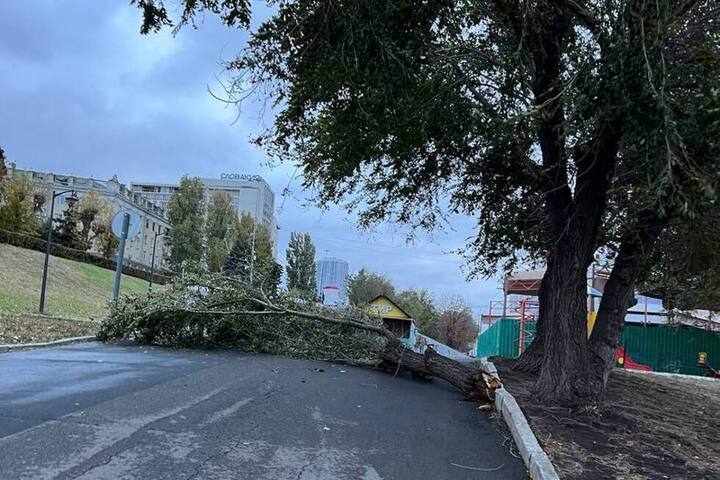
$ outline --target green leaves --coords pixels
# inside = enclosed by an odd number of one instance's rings
[[[250,19],[250,0],[182,0],[181,14],[177,20],[173,20],[168,12],[164,0],[131,0],[131,4],[135,5],[142,10],[143,20],[140,31],[143,35],[152,32],[157,32],[164,27],[174,27],[173,31],[176,32],[188,23],[195,27],[195,19],[196,15],[205,11],[218,15],[227,26],[232,27],[237,26],[248,27]]]
[[[287,281],[287,289],[297,291],[301,297],[314,300],[317,296],[315,252],[315,247],[309,234],[306,233],[292,232],[286,253],[287,267],[286,265]]]
[[[376,297],[380,295],[384,295],[393,298],[395,295],[395,289],[390,280],[380,274],[369,271],[363,268],[356,274],[349,277],[347,286],[348,294],[348,299],[351,305],[362,307],[366,305]]]
[[[18,178],[6,179],[0,182],[0,229],[22,233],[37,234],[39,230],[39,225],[34,213],[34,192],[31,182],[26,177],[16,177]]]
[[[204,253],[203,236],[205,221],[204,187],[200,178],[192,178],[185,176],[181,179],[180,186],[172,195],[168,203],[167,212],[168,219],[171,227],[170,232],[171,250],[169,259],[171,268],[175,271],[204,269]]]
[[[275,14],[254,31],[247,46],[228,67],[239,90],[229,92],[234,99],[247,94],[249,87],[270,97],[278,112],[273,126],[256,139],[278,161],[293,161],[303,170],[304,186],[316,192],[319,205],[341,205],[358,213],[362,227],[388,220],[423,229],[435,229],[449,211],[477,217],[477,234],[466,242],[472,274],[487,275],[525,261],[543,260],[573,224],[582,225],[596,248],[616,243],[636,212],[651,209],[666,215],[691,219],[700,214],[717,193],[720,174],[718,163],[720,64],[720,24],[716,2],[709,0],[690,2],[658,1],[493,2],[396,0],[383,2],[299,0],[277,3]],[[184,0],[179,25],[191,22],[195,12],[217,12],[228,25],[247,25],[247,1]],[[161,0],[135,0],[145,13],[144,31],[172,24]]]
[[[232,311],[247,312],[262,310],[252,298],[261,293],[229,277],[217,275],[190,275],[169,290],[152,294],[124,296],[101,325],[98,337],[104,341],[131,338],[143,343],[192,348],[227,347],[256,352],[323,360],[344,359],[368,360],[373,358],[373,348],[377,340],[373,335],[348,327],[331,325],[314,320],[286,315],[254,315],[250,313],[227,313]],[[284,295],[274,296],[276,303],[292,305],[295,299]],[[306,311],[316,311],[320,306],[304,301],[299,309]],[[343,312],[333,311],[334,316]]]
[[[233,275],[248,285],[265,288],[267,292],[275,292],[280,283],[282,270],[275,260],[273,247],[269,232],[264,224],[256,223],[249,214],[243,214],[234,234],[235,242],[227,257],[223,270],[226,275]]]

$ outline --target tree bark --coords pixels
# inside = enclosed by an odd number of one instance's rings
[[[534,339],[530,345],[520,356],[513,368],[517,370],[529,373],[537,374],[540,370],[544,357],[545,351],[546,323],[547,308],[548,302],[547,297],[551,289],[550,285],[546,286],[546,273],[541,282],[541,286],[539,292],[539,313],[536,322],[536,330]]]
[[[502,386],[499,380],[483,370],[475,364],[466,364],[444,357],[429,346],[423,354],[417,353],[402,345],[398,339],[390,339],[381,353],[381,358],[385,361],[397,366],[425,376],[433,376],[443,379],[460,390],[467,399],[489,403],[495,400],[494,390]]]
[[[568,239],[560,243],[549,263],[543,282],[544,297],[543,313],[544,319],[543,356],[535,389],[540,400],[546,403],[570,406],[584,405],[591,395],[588,375],[590,368],[587,332],[587,305],[586,274],[590,259],[594,239],[575,237],[577,231],[571,231],[566,234]]]
[[[592,369],[591,374],[592,389],[594,393],[593,400],[596,404],[602,401],[609,374],[614,365],[615,355],[622,333],[626,313],[634,296],[635,285],[640,274],[643,262],[652,249],[662,231],[667,224],[667,220],[659,218],[655,213],[645,213],[639,217],[634,226],[624,236],[613,268],[605,288],[596,320],[590,339]]]

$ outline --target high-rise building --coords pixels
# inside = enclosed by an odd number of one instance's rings
[[[342,259],[331,257],[326,257],[316,261],[316,278],[318,293],[322,295],[323,303],[328,304],[339,304],[343,305],[347,303],[347,283],[349,272],[349,263]]]
[[[205,196],[206,204],[210,203],[214,192],[222,191],[226,192],[231,196],[238,218],[244,213],[251,215],[256,222],[266,226],[274,245],[276,244],[277,226],[274,210],[274,193],[262,177],[258,175],[250,175],[222,173],[219,179],[201,178],[205,188]],[[130,189],[156,204],[166,208],[172,194],[179,188],[179,184],[171,183],[133,182]]]

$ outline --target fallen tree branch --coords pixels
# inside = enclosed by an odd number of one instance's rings
[[[494,390],[502,386],[499,380],[484,370],[477,364],[466,364],[439,354],[432,347],[427,347],[422,354],[404,345],[398,337],[383,325],[360,319],[328,315],[321,313],[300,310],[276,304],[263,295],[263,298],[252,297],[248,299],[266,310],[206,310],[181,309],[165,310],[163,314],[181,313],[187,315],[248,316],[288,316],[312,320],[328,324],[362,330],[379,336],[386,340],[375,352],[386,366],[392,367],[396,372],[402,368],[421,375],[441,378],[457,388],[469,399],[487,403],[494,401]]]

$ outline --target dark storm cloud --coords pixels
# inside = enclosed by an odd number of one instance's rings
[[[284,261],[284,251],[290,231],[309,231],[316,239],[318,254],[347,258],[353,271],[364,267],[387,274],[400,287],[429,288],[438,295],[459,294],[478,307],[496,294],[496,281],[465,283],[458,257],[444,253],[463,245],[464,239],[472,233],[473,219],[453,219],[454,230],[406,247],[402,228],[382,224],[371,234],[359,234],[353,225],[353,217],[334,208],[326,212],[301,206],[307,199],[293,178],[294,167],[288,164],[268,171],[265,155],[247,142],[249,137],[261,130],[260,112],[247,107],[237,119],[238,111],[210,97],[207,88],[220,92],[221,61],[232,58],[248,38],[244,31],[226,29],[213,17],[200,18],[198,29],[187,28],[174,37],[167,32],[145,36],[139,35],[140,13],[125,2],[92,0],[36,1],[5,0],[0,6],[0,144],[20,167],[103,178],[118,174],[122,180],[175,181],[183,174],[216,177],[222,172],[238,172],[264,175],[275,192],[278,210],[280,260]],[[256,2],[256,22],[269,14],[262,3]],[[284,199],[279,194],[288,185],[295,194]]]

